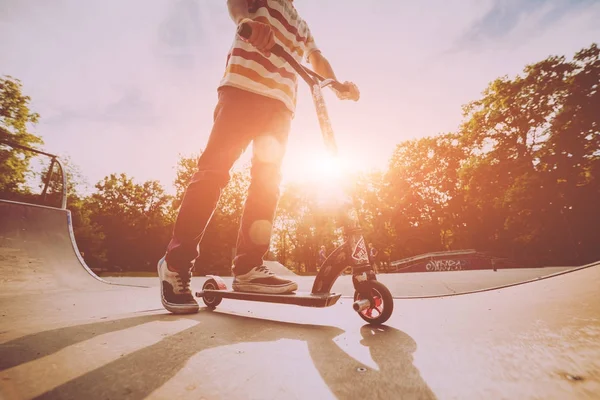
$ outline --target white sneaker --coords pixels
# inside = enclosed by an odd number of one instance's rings
[[[281,294],[293,292],[298,288],[297,283],[283,278],[276,275],[265,266],[260,266],[254,268],[245,274],[235,276],[232,285],[233,291],[262,293],[271,294]]]
[[[185,314],[198,312],[199,306],[192,294],[190,288],[190,283],[192,276],[191,270],[188,273],[174,272],[168,269],[167,264],[164,257],[158,263],[158,273],[160,281],[161,301],[164,307],[169,311],[176,314]]]

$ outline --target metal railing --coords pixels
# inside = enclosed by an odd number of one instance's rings
[[[57,165],[60,170],[62,184],[61,209],[66,209],[67,199],[67,178],[65,170],[57,155],[52,154],[5,140],[0,140],[0,144],[6,145],[11,147],[17,149],[43,155],[49,157],[51,161],[49,168],[44,181],[44,187],[41,196],[43,202],[46,201],[49,186],[54,176],[54,166]]]

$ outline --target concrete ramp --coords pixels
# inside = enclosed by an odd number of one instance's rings
[[[352,299],[342,299],[334,307],[323,309],[224,300],[214,313],[204,308],[196,315],[173,316],[161,308],[157,289],[125,288],[121,290],[22,297],[19,301],[0,296],[0,393],[2,399],[216,399],[425,399],[599,399],[600,387],[600,264],[571,271],[559,276],[498,290],[444,298],[395,300],[395,312],[384,327],[366,326],[351,308]]]
[[[71,215],[69,210],[16,202],[0,200],[0,279],[1,295],[31,292],[47,293],[52,291],[73,290],[79,291],[104,290],[110,285],[116,285],[100,278],[86,265],[77,248],[73,233]]]

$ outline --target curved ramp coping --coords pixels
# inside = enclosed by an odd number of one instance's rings
[[[590,268],[595,268],[600,269],[600,261],[576,267],[570,267],[561,271],[546,275],[537,277],[532,279],[528,279],[511,283],[488,287],[474,290],[460,291],[460,292],[430,295],[410,296],[393,296],[394,299],[400,299],[404,300],[417,299],[440,298],[461,296],[486,292],[496,291],[512,287],[525,285],[531,283],[552,278],[555,278],[564,275],[574,273],[574,272]]]
[[[121,286],[146,287],[144,286],[127,285],[109,282],[97,276],[86,264],[78,249],[74,236],[70,210],[4,200],[0,200],[0,271],[2,278],[3,293],[10,292],[49,291],[69,289],[83,291],[106,288],[106,285]]]

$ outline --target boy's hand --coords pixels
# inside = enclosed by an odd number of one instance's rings
[[[241,38],[250,43],[255,47],[261,52],[268,57],[270,56],[270,50],[275,44],[274,34],[272,29],[270,25],[248,19],[244,19],[239,23],[248,25],[251,29],[251,36],[247,39]]]
[[[334,90],[338,98],[342,100],[349,100],[358,101],[360,97],[360,93],[358,87],[353,83],[347,81],[343,83],[345,90]]]

